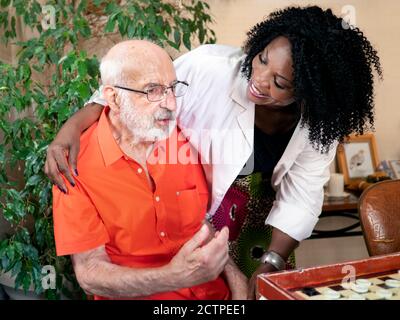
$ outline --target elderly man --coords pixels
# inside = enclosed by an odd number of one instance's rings
[[[179,132],[174,123],[175,98],[184,94],[187,83],[177,80],[173,64],[165,51],[154,44],[144,41],[131,40],[119,43],[110,50],[102,60],[100,67],[104,96],[108,103],[98,122],[91,126],[81,137],[81,150],[78,157],[80,174],[68,195],[54,188],[53,195],[54,230],[58,255],[71,255],[78,282],[85,291],[94,294],[96,299],[123,298],[165,299],[215,299],[244,298],[246,290],[243,276],[228,258],[228,232],[226,228],[214,236],[204,222],[208,199],[207,188],[201,165],[193,161],[181,163],[177,157],[180,148],[189,143],[178,138]]]

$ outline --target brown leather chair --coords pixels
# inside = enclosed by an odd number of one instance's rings
[[[359,214],[364,237],[368,251],[370,256],[400,252],[400,180],[392,180],[377,183],[365,190],[362,194],[359,201]]]

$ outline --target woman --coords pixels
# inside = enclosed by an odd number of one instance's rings
[[[358,28],[344,28],[345,24],[330,11],[315,7],[290,8],[272,13],[268,18],[251,29],[244,47],[244,51],[226,46],[212,45],[202,46],[180,57],[174,62],[178,79],[186,80],[190,85],[188,92],[178,103],[178,124],[186,132],[190,131],[190,140],[199,148],[212,195],[211,205],[208,213],[217,228],[227,224],[230,228],[231,249],[236,261],[245,273],[251,276],[249,294],[253,297],[256,274],[285,268],[285,263],[300,241],[310,236],[320,214],[323,201],[323,186],[329,178],[329,166],[334,158],[337,143],[353,132],[362,134],[367,126],[373,126],[373,68],[381,75],[380,63],[376,51]],[[64,154],[68,151],[71,168],[75,171],[80,133],[99,117],[102,107],[97,104],[91,104],[80,111],[67,122],[49,148],[45,171],[60,188],[67,188],[59,175],[59,170],[73,183]],[[105,104],[96,94],[91,101]]]

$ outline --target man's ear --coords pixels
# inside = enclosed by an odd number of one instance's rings
[[[117,93],[114,87],[107,85],[106,84],[103,88],[103,96],[111,110],[115,113],[118,114],[120,110],[119,101],[119,97],[118,99]]]

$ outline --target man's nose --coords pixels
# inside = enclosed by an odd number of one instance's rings
[[[176,110],[176,98],[174,95],[174,94],[171,89],[169,89],[166,94],[164,98],[161,102],[161,107],[165,108],[173,112],[174,111]]]

